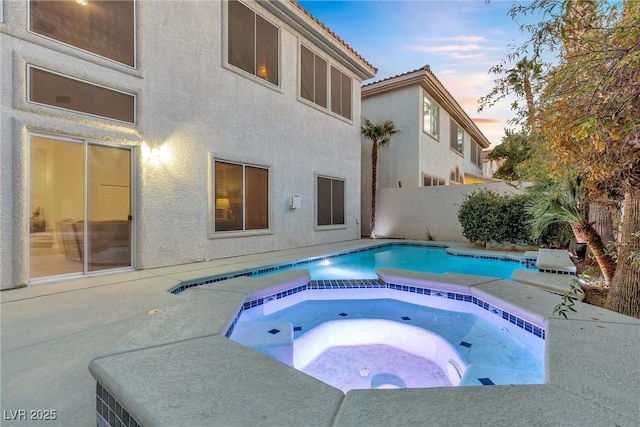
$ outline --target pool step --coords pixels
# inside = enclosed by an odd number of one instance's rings
[[[289,323],[263,322],[255,322],[245,321],[243,322],[238,322],[233,333],[233,340],[271,357],[290,366],[293,366],[293,344],[294,338],[293,325]]]

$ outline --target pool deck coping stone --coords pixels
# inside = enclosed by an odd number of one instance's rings
[[[616,425],[638,425],[640,392],[640,354],[640,325],[638,320],[583,303],[576,303],[577,313],[571,313],[569,321],[551,316],[552,309],[559,301],[558,296],[527,286],[510,288],[506,293],[499,285],[495,291],[506,300],[523,300],[529,309],[547,313],[548,381],[545,385],[392,390],[353,390],[344,397],[332,425]],[[11,394],[2,393],[2,409],[52,407],[58,410],[58,422],[67,425],[95,425],[95,383],[86,368],[88,361],[99,355],[124,354],[133,350],[112,345],[116,337],[125,337],[167,311],[180,297],[166,292],[181,283],[172,275],[186,273],[195,279],[204,270],[214,269],[219,273],[297,258],[303,254],[312,256],[397,240],[361,240],[333,244],[138,271],[127,271],[66,280],[53,284],[41,284],[1,292],[2,314],[2,386],[14,389]],[[224,330],[228,319],[217,319],[218,325],[211,328],[214,336],[201,338],[187,337],[184,342],[227,340],[215,334]],[[445,241],[446,245],[475,249],[473,245]],[[23,421],[4,420],[3,426],[24,425]],[[483,288],[497,286],[496,280],[477,286]],[[150,317],[146,311],[152,308],[161,308],[159,312]],[[54,310],[54,304],[64,304],[65,311]],[[164,348],[163,344],[149,343],[149,348]],[[181,296],[200,291],[194,287]],[[243,398],[233,390],[229,395]],[[298,419],[296,425],[310,422]],[[89,324],[78,320],[93,319]],[[267,418],[261,424],[270,425]],[[240,292],[235,297],[245,298]]]

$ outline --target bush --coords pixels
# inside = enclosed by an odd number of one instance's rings
[[[530,216],[525,209],[529,195],[501,195],[489,190],[480,190],[467,195],[458,212],[458,218],[462,227],[462,234],[471,242],[481,244],[492,242],[503,244],[530,244],[563,246],[568,244],[570,234],[563,227],[551,227],[537,242],[531,239]]]

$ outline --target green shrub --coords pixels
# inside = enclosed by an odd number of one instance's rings
[[[525,194],[517,195],[502,195],[490,190],[478,190],[466,196],[458,212],[458,218],[462,227],[462,233],[469,241],[479,244],[485,244],[490,242],[516,244],[529,244],[561,246],[568,245],[571,233],[562,227],[554,227],[547,230],[536,242],[531,239],[530,216],[526,211],[525,207],[530,196]]]

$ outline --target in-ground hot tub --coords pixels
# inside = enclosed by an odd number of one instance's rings
[[[176,302],[164,308],[114,346],[109,353],[93,360],[88,367],[97,382],[97,413],[99,426],[128,424],[133,425],[301,425],[331,425],[350,418],[356,400],[371,400],[370,404],[361,401],[358,406],[376,405],[378,398],[358,392],[385,393],[384,401],[407,400],[424,402],[431,394],[421,394],[431,390],[493,389],[490,387],[452,387],[423,389],[409,388],[398,390],[352,390],[347,394],[293,368],[228,339],[244,310],[282,301],[288,304],[312,289],[337,286],[342,292],[379,286],[381,291],[394,293],[399,298],[428,290],[435,297],[455,303],[478,307],[481,313],[508,321],[511,330],[545,341],[544,317],[496,297],[504,286],[524,286],[510,282],[478,276],[454,275],[437,275],[389,270],[380,270],[381,283],[354,281],[331,284],[311,283],[308,272],[301,269],[255,279],[242,277],[189,289],[176,298]],[[370,375],[377,380],[373,388],[402,388],[402,382],[390,375]],[[482,372],[469,365],[461,377],[498,379]],[[539,292],[525,287],[525,292]],[[400,393],[397,397],[386,393]],[[486,397],[496,393],[483,393]]]
[[[465,293],[446,291],[420,286],[404,286],[379,281],[311,281],[302,292],[280,294],[248,302],[229,336],[234,340],[319,379],[345,392],[352,389],[383,388],[413,388],[466,385],[512,384],[539,384],[544,382],[544,329],[501,308]]]

